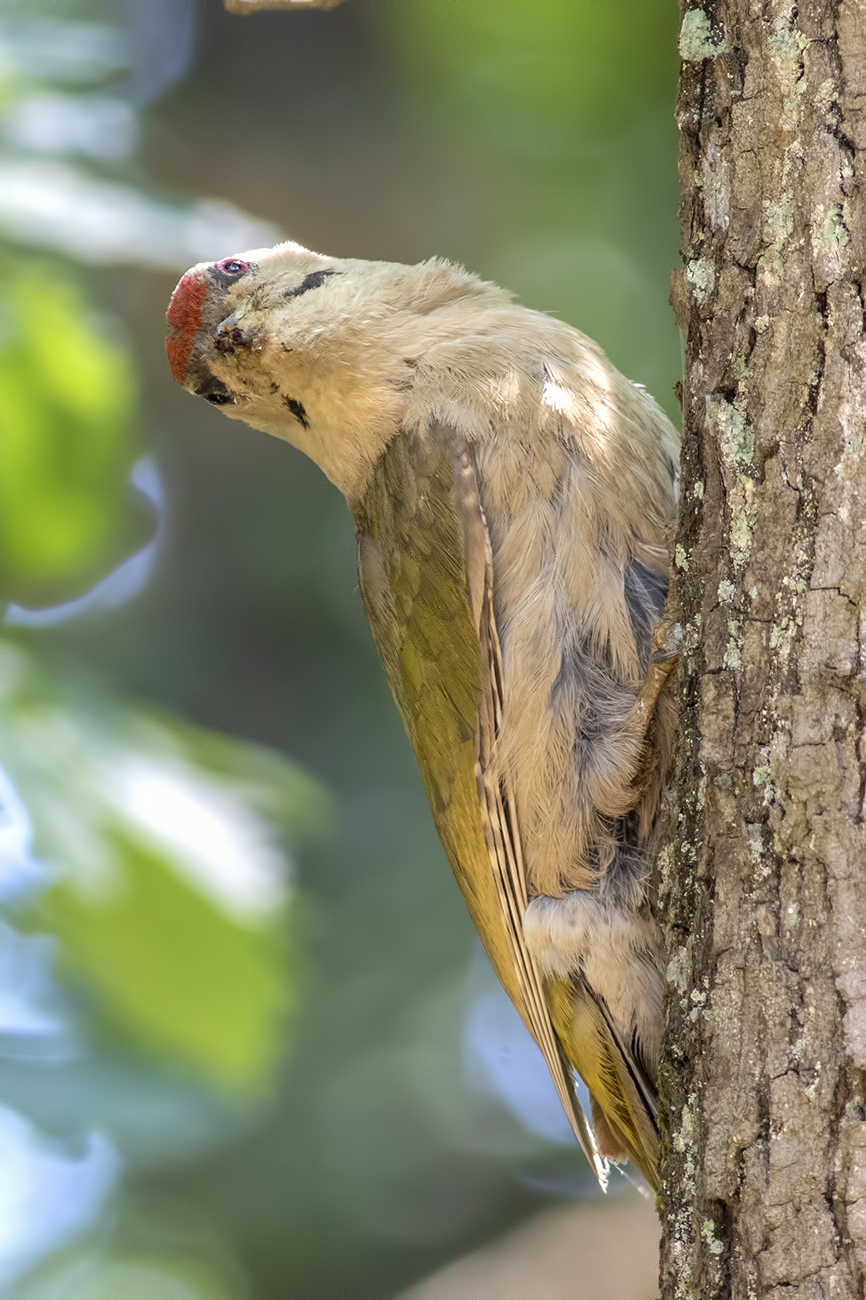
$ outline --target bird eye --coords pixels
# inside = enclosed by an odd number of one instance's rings
[[[226,258],[218,264],[218,269],[226,274],[233,275],[239,275],[245,272],[248,268],[248,264],[243,260],[236,258]]]

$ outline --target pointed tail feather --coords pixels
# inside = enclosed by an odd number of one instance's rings
[[[659,1187],[658,1164],[659,1146],[657,1124],[657,1103],[655,1091],[642,1066],[625,1041],[606,1005],[583,981],[553,980],[547,986],[548,1001],[556,1031],[569,1060],[586,1084],[612,1136],[634,1162],[654,1191]]]

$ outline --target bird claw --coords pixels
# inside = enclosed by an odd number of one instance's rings
[[[682,624],[671,619],[662,618],[657,625],[653,633],[651,644],[650,665],[659,665],[678,659],[681,652],[683,637]]]

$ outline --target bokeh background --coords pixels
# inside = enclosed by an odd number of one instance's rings
[[[666,300],[676,249],[676,0],[350,0],[335,10],[230,17],[215,0],[0,0],[0,1167],[0,1293],[24,1300],[324,1300],[385,1297],[544,1208],[595,1193],[537,1056],[486,965],[433,831],[417,775],[359,606],[351,524],[341,497],[291,448],[227,420],[173,385],[163,358],[164,309],[175,280],[189,264],[288,237],[329,254],[404,261],[447,255],[593,335],[627,376],[646,385],[675,420],[681,348]]]

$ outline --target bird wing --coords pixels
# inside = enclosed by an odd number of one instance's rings
[[[541,1050],[575,1134],[603,1186],[607,1168],[575,1094],[572,1071],[554,1030],[541,978],[523,935],[523,916],[527,906],[526,880],[515,804],[493,766],[502,712],[502,663],[492,604],[493,575],[491,549],[470,448],[449,426],[433,424],[422,430],[402,430],[391,442],[376,465],[363,499],[353,507],[359,546],[359,585],[372,632],[415,754],[438,833],[472,919],[498,977]]]

